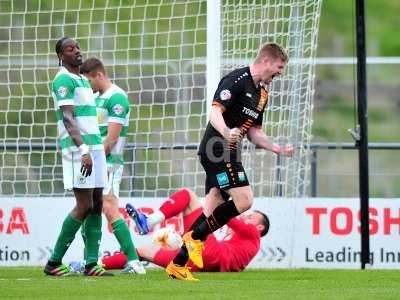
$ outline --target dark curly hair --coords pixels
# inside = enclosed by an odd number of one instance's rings
[[[65,47],[65,42],[71,38],[67,37],[61,37],[57,42],[55,48],[56,53],[59,59],[59,66],[63,65],[62,64],[61,60],[59,56],[63,51],[64,45]]]

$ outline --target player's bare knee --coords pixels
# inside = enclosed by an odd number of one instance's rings
[[[214,187],[215,188],[211,188],[207,196],[215,198],[222,199],[221,193],[219,189]]]
[[[244,211],[250,209],[253,203],[254,199],[254,197],[252,191],[250,190],[249,192],[244,194],[245,195],[244,198],[245,198],[244,203],[245,208]]]
[[[252,192],[247,192],[239,195],[235,195],[235,197],[233,197],[233,200],[238,211],[241,213],[250,209],[253,203],[253,196]]]
[[[105,215],[107,219],[107,220],[111,220],[119,216],[119,209],[117,204],[113,201],[109,199],[105,198],[103,202],[102,210]]]
[[[73,216],[78,219],[81,220],[85,219],[86,217],[90,212],[92,208],[92,206],[91,202],[85,201],[78,201],[75,207],[72,212]]]
[[[236,202],[235,201],[235,205],[239,213],[242,213],[250,209],[251,208],[251,204],[247,203],[239,202],[240,203]]]
[[[103,201],[103,212],[106,213],[113,205],[114,204],[110,201],[106,199],[108,198],[104,198]]]

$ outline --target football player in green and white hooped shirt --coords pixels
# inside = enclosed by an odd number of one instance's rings
[[[103,211],[109,223],[112,225],[113,231],[120,245],[121,249],[127,257],[128,261],[123,270],[124,273],[130,273],[145,274],[145,270],[138,258],[128,227],[120,213],[118,204],[119,190],[123,172],[123,154],[129,123],[129,116],[130,112],[128,95],[120,88],[111,82],[106,73],[103,63],[98,58],[89,58],[81,65],[81,73],[85,75],[89,80],[94,92],[99,92],[99,96],[96,98],[97,116],[104,147],[107,161],[108,177],[108,184],[103,191]]]
[[[82,62],[82,57],[78,43],[72,39],[63,36],[56,44],[55,48],[59,61],[60,69],[53,80],[51,89],[55,104],[59,141],[62,151],[63,180],[65,190],[73,190],[76,200],[76,204],[64,221],[53,252],[44,269],[45,274],[55,276],[62,276],[70,274],[70,269],[62,263],[62,259],[82,224],[82,233],[85,237],[85,258],[86,264],[84,274],[88,276],[103,276],[112,274],[107,272],[97,263],[101,233],[102,192],[107,180],[106,165],[106,160],[96,117],[96,109],[94,96],[89,82],[86,77],[80,74],[80,66]]]

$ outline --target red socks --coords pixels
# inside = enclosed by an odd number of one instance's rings
[[[188,190],[183,188],[172,194],[169,198],[169,199],[164,202],[159,209],[162,212],[166,219],[170,218],[184,211],[189,204],[190,200],[190,194]]]
[[[173,217],[182,212],[188,207],[190,200],[190,194],[187,189],[183,188],[174,193],[163,203],[159,209],[166,219]],[[127,257],[123,252],[118,252],[113,255],[104,257],[102,259],[102,263],[105,269],[122,269],[127,262]]]
[[[118,252],[113,255],[110,256],[106,256],[102,258],[102,263],[105,269],[109,270],[112,269],[123,269],[127,262],[127,256],[122,252]]]

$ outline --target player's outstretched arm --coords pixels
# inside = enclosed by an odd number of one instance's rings
[[[247,136],[250,141],[257,146],[266,150],[271,151],[277,154],[283,154],[283,155],[291,157],[292,156],[294,151],[293,146],[294,145],[289,144],[282,147],[278,144],[277,143],[273,143],[271,139],[262,131],[261,127],[256,126],[254,126],[248,129]]]

